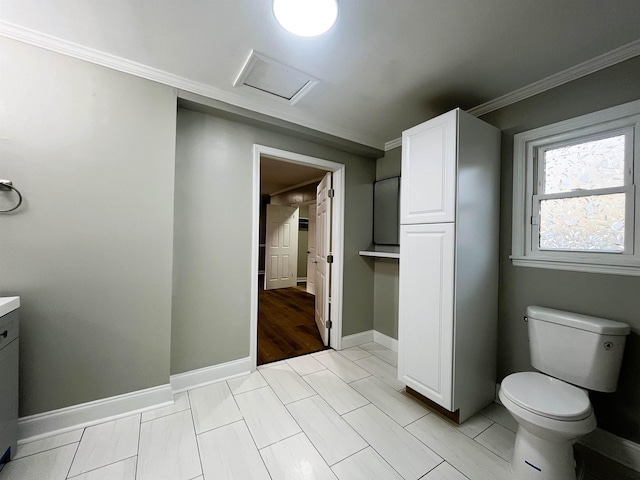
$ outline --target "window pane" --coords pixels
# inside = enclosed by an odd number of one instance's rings
[[[625,215],[625,193],[615,194],[545,200],[540,201],[540,231],[539,248],[546,250],[608,251],[624,251]]]
[[[576,189],[592,189],[624,186],[625,155],[625,134],[609,137],[544,151],[544,192],[539,193],[554,193],[569,192]]]

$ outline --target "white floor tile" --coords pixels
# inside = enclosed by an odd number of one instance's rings
[[[316,393],[286,362],[285,364],[262,370],[262,375],[282,402],[286,404],[312,396]]]
[[[333,351],[327,354],[317,357],[317,360],[343,380],[348,383],[364,378],[371,374],[361,368],[357,365],[346,358],[338,352]]]
[[[302,479],[315,480],[337,480],[334,474],[304,434],[299,434],[263,449],[260,452],[269,471],[273,480],[298,480]]]
[[[84,429],[79,429],[73,431],[39,440],[19,445],[16,453],[13,458],[14,460],[55,448],[66,445],[79,442],[82,436]]]
[[[233,379],[227,380],[227,383],[231,391],[234,395],[242,393],[259,388],[264,387],[268,385],[258,370],[249,374]]]
[[[318,372],[304,376],[304,380],[308,382],[311,386],[337,413],[341,415],[355,409],[364,406],[370,402],[361,395],[332,372],[328,370],[323,370]]]
[[[397,368],[374,355],[373,355],[354,362],[356,364],[382,380],[393,388],[397,390],[403,389],[406,386],[397,379]]]
[[[376,377],[372,376],[355,382],[349,385],[356,390],[390,417],[402,426],[405,426],[422,417],[430,413],[428,409],[406,395],[397,391]]]
[[[300,432],[300,429],[292,417],[269,386],[237,395],[236,400],[251,434],[255,441],[258,448],[262,448],[296,434]]]
[[[337,351],[348,359],[352,361],[358,360],[366,357],[371,355],[371,353],[357,346],[346,349]]]
[[[334,351],[333,349],[326,349],[316,352],[312,353],[311,356],[316,357],[327,354]]]
[[[319,371],[325,369],[326,367],[320,363],[311,355],[305,355],[285,360],[287,364],[293,368],[299,375],[305,375]]]
[[[497,403],[493,403],[481,410],[481,414],[498,423],[509,430],[513,432],[517,432],[518,424],[505,407]]]
[[[78,444],[72,444],[49,450],[33,455],[29,456],[7,463],[0,474],[1,480],[64,480],[67,476],[69,469],[74,457]]]
[[[69,478],[137,455],[141,416],[139,414],[86,428],[83,435],[74,460],[69,473]]]
[[[398,361],[398,353],[388,348],[374,342],[364,344],[359,347],[382,359],[387,362],[397,367]]]
[[[370,446],[333,466],[332,468],[339,480],[403,480],[401,476],[376,452]]]
[[[189,400],[187,392],[182,392],[174,395],[174,404],[169,406],[156,409],[146,412],[142,412],[142,422],[148,421],[182,411],[187,410],[190,408]]]
[[[481,433],[491,426],[494,422],[485,416],[481,414],[476,414],[468,419],[462,424],[459,425],[455,424],[451,424],[461,432],[471,438],[475,438]]]
[[[475,438],[476,441],[504,459],[508,462],[510,462],[512,457],[516,434],[497,423],[494,424]]]
[[[73,478],[73,480],[135,480],[136,472],[136,456],[101,468],[100,468]]]
[[[309,439],[316,448],[328,465],[332,465],[367,447],[367,443],[320,397],[316,396],[295,402],[288,405],[288,409]]]
[[[488,450],[484,447],[457,430],[444,420],[440,419],[437,415],[428,415],[405,428],[463,474],[474,480],[512,480],[509,463]]]
[[[424,480],[469,480],[467,477],[453,467],[447,462],[443,462],[443,463],[439,465],[433,470],[428,473],[424,478]]]
[[[280,361],[273,362],[261,365],[260,364],[257,368],[260,370],[273,367],[274,366],[282,365],[286,363],[284,360],[280,360]]]
[[[137,472],[136,480],[190,480],[202,474],[193,424],[190,410],[159,418],[142,424],[140,435],[140,441]]]
[[[420,478],[442,461],[441,458],[392,420],[376,407],[371,404],[344,415],[344,419],[400,474],[407,480]]]
[[[204,475],[208,478],[231,480],[270,480],[269,475],[244,421],[240,421],[230,425],[224,426],[202,434],[197,437]]]
[[[219,382],[188,391],[196,431],[196,435],[212,429],[235,422],[243,418],[237,406],[233,396],[226,382]]]

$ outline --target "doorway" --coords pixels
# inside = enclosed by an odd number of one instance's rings
[[[339,349],[342,329],[342,299],[344,191],[344,165],[338,163],[254,144],[253,174],[254,210],[253,223],[252,286],[250,340],[250,356],[253,370],[264,360],[258,362],[258,319],[264,308],[278,308],[278,297],[292,297],[282,299],[281,305],[300,303],[300,307],[293,310],[314,310],[316,324],[320,326],[321,340],[320,348],[327,346]],[[298,277],[293,263],[303,263],[295,259],[273,239],[275,247],[263,267],[261,259],[267,256],[266,231],[260,231],[261,217],[266,216],[265,198],[265,189],[262,189],[261,164],[272,165],[278,164],[277,169],[294,170],[307,170],[308,175],[330,173],[329,178],[334,183],[323,190],[324,196],[331,195],[329,204],[332,210],[326,218],[326,241],[321,241],[315,257],[307,256],[306,260],[317,258],[321,264],[320,273],[326,267],[327,274],[319,277],[325,279],[323,288],[312,282],[310,294],[304,281],[309,282],[309,275],[296,278],[301,282],[287,282],[287,278]],[[309,217],[307,212],[314,209],[316,202],[301,196],[284,195],[283,193],[300,191],[303,186],[311,184],[315,193],[315,184],[324,177],[316,177],[302,183],[290,185],[267,196],[278,200],[273,202],[282,205],[272,210],[282,210],[272,214],[283,224],[283,231],[291,232],[291,224],[297,223],[300,210],[307,215],[300,223],[301,230]],[[289,313],[284,309],[273,317],[282,320]],[[279,325],[271,328],[270,334],[277,339]],[[302,331],[312,331],[308,324],[298,327]],[[269,274],[269,258],[274,263]],[[307,245],[301,255],[311,251]],[[260,332],[262,339],[264,332],[261,325]],[[320,301],[315,303],[315,297],[319,297]],[[278,232],[277,225],[272,230]],[[267,275],[272,280],[267,282]],[[296,295],[304,297],[295,299]],[[266,288],[270,284],[273,288]],[[295,222],[291,221],[296,216]]]

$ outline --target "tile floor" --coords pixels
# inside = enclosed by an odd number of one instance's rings
[[[502,407],[494,403],[460,426],[445,421],[402,391],[403,387],[396,379],[397,354],[373,342],[339,352],[326,351],[262,366],[252,374],[198,388],[176,395],[174,405],[81,429],[20,446],[15,459],[0,472],[0,480],[204,480],[223,479],[260,480],[301,479],[376,480],[411,479],[442,480],[511,479],[508,462],[513,446],[516,423]],[[635,478],[598,476],[589,472],[584,479]],[[580,453],[594,463],[589,450],[583,449]]]

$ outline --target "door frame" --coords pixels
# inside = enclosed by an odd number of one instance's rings
[[[331,313],[332,327],[329,346],[337,350],[341,350],[343,298],[344,246],[345,168],[344,164],[261,145],[253,144],[253,193],[251,279],[250,330],[250,355],[251,371],[255,371],[257,367],[257,335],[258,313],[258,270],[260,201],[260,156],[265,155],[286,162],[316,167],[333,173],[333,186],[334,194],[332,208],[332,252],[334,259],[332,266],[331,293]]]

